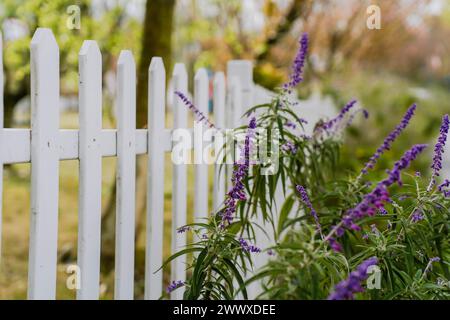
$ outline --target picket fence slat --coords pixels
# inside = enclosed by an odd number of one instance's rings
[[[186,225],[187,217],[187,171],[185,163],[178,164],[173,162],[173,174],[172,179],[173,183],[172,206],[172,254],[185,248],[186,244],[186,233],[178,233],[177,228]],[[174,129],[182,129],[187,127],[187,108],[179,98],[173,92],[174,100],[173,106],[174,122]],[[179,91],[186,94],[188,86],[187,74],[185,66],[181,63],[177,63],[174,68],[173,75],[173,82],[174,92]],[[171,262],[171,281],[186,281],[186,256],[184,255],[176,259]],[[173,142],[185,145],[184,134],[178,135],[178,131],[174,131]],[[171,293],[171,300],[181,300],[183,297],[183,290],[176,290]],[[184,155],[178,155],[181,157]]]
[[[217,134],[214,141],[215,145],[215,150],[219,150],[218,154],[214,154],[217,162],[214,167],[214,177],[213,210],[215,211],[219,209],[225,198],[225,172],[224,167],[221,167],[220,163],[223,158],[224,152],[223,148],[224,142],[223,135]],[[225,128],[225,76],[223,72],[217,72],[215,75],[213,85],[213,95],[214,117],[215,126],[220,130]]]
[[[199,122],[194,118],[194,129],[196,126],[200,130],[194,130],[194,163],[195,168],[194,195],[194,217],[196,222],[205,222],[204,220],[208,215],[208,167],[203,158],[207,151],[204,140],[203,133],[207,127],[203,122]],[[205,117],[208,117],[208,100],[209,96],[208,92],[209,86],[207,72],[203,67],[196,72],[194,80],[194,104],[200,112],[202,112]]]
[[[96,41],[85,41],[80,51],[79,58],[79,117],[80,121],[79,138],[79,165],[80,169],[79,182],[79,208],[78,251],[78,265],[80,272],[80,284],[76,294],[78,299],[99,299],[100,265],[101,207],[102,172],[102,158],[100,142],[100,135],[102,127],[102,61],[100,51]]]
[[[31,212],[28,279],[28,298],[33,299],[54,299],[56,287],[58,212],[59,162],[58,151],[59,143],[58,139],[59,121],[59,49],[55,39],[50,29],[38,28],[31,41],[31,165]]]
[[[4,83],[3,74],[3,39],[1,31],[0,34],[0,145],[4,144],[2,139],[3,135],[4,119],[3,115],[4,113],[3,90]],[[3,192],[3,162],[0,156],[0,267],[2,262],[2,214]]]
[[[163,256],[163,231],[164,209],[164,150],[159,142],[160,134],[164,131],[165,121],[165,71],[162,59],[159,57],[154,57],[151,61],[149,69],[148,96],[148,121],[149,125],[148,136],[148,148],[149,152],[148,163],[148,184],[147,227],[146,259],[145,282],[145,299],[157,300],[162,295],[162,271],[155,272],[162,266]]]
[[[118,60],[118,71],[117,82],[118,86],[117,105],[117,184],[116,239],[115,282],[115,299],[122,300],[126,300],[133,299],[134,293],[134,264],[135,230],[135,189],[136,159],[135,145],[136,115],[136,74],[135,63],[131,51],[127,50],[122,50]]]

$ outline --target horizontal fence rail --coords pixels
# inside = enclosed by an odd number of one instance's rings
[[[58,225],[59,165],[61,160],[79,160],[79,204],[77,265],[80,269],[80,287],[77,291],[77,299],[98,299],[100,291],[101,195],[102,157],[117,157],[116,232],[115,286],[114,291],[115,299],[134,299],[134,273],[136,169],[136,155],[148,154],[145,274],[145,299],[159,299],[163,293],[162,271],[156,272],[163,264],[164,172],[168,165],[165,161],[165,153],[172,151],[172,142],[180,140],[175,129],[187,128],[192,137],[189,147],[196,157],[203,154],[201,137],[195,136],[192,128],[188,129],[188,108],[175,96],[174,91],[188,92],[188,76],[184,64],[176,63],[171,77],[173,102],[172,107],[174,122],[173,128],[165,128],[166,106],[166,71],[161,58],[154,56],[149,67],[148,102],[148,129],[136,129],[136,70],[132,51],[122,50],[117,65],[117,129],[102,129],[102,64],[101,53],[95,41],[85,40],[79,53],[79,129],[60,129],[59,48],[50,29],[38,28],[31,41],[31,129],[3,128],[3,74],[0,73],[0,193],[2,194],[4,164],[31,163],[31,216],[28,279],[28,299],[56,299],[56,280]],[[221,71],[209,79],[206,69],[200,69],[195,73],[193,101],[200,111],[208,115],[210,81],[212,81],[214,120],[218,128],[236,128],[244,123],[241,117],[243,109],[251,106],[253,85],[251,63],[247,61],[229,61],[227,79]],[[219,174],[219,165],[214,166],[213,191],[210,195],[207,164],[194,164],[194,220],[200,221],[219,208],[225,198],[226,182],[224,173]],[[177,228],[187,223],[187,164],[172,164],[172,254],[186,246],[186,234],[177,234]],[[186,258],[183,256],[171,262],[171,280],[186,280]],[[171,299],[182,299],[182,289],[171,292]],[[2,70],[2,44],[0,35],[0,69]],[[0,204],[0,260],[1,256],[1,208]],[[211,195],[212,207],[208,206]],[[257,296],[255,290],[250,296]]]

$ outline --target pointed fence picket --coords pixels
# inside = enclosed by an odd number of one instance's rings
[[[100,144],[102,125],[102,61],[100,51],[96,42],[88,40],[84,42],[79,54],[79,115],[80,119],[79,142],[80,175],[79,186],[79,217],[78,240],[78,267],[83,271],[80,275],[80,288],[77,292],[77,299],[98,299],[99,295],[100,271],[101,200],[102,180],[102,157]]]
[[[29,258],[28,289],[28,298],[33,299],[55,299],[57,255],[59,168],[59,159],[58,155],[59,141],[59,49],[52,32],[48,29],[38,29],[31,40],[31,164],[32,168],[31,175],[31,212]]]
[[[116,240],[115,283],[115,299],[133,299],[134,291],[134,257],[135,235],[135,184],[136,162],[136,143],[135,139],[136,121],[136,72],[134,60],[131,51],[123,50],[120,54],[118,61],[118,71],[117,82],[118,86],[117,99],[117,183]]]
[[[163,263],[165,152],[172,152],[173,157],[180,141],[194,150],[194,221],[200,222],[223,203],[225,192],[226,170],[219,171],[219,165],[214,166],[212,210],[209,209],[209,193],[208,165],[203,160],[209,160],[215,130],[242,126],[246,120],[241,117],[244,106],[250,105],[252,96],[251,63],[243,61],[229,62],[227,80],[221,72],[214,75],[212,96],[216,129],[195,122],[193,126],[201,126],[203,131],[209,130],[210,136],[194,135],[192,129],[181,131],[175,129],[187,129],[188,108],[173,94],[175,90],[188,94],[188,77],[184,64],[176,64],[172,75],[173,91],[168,93],[173,96],[174,130],[165,127],[166,79],[162,58],[153,58],[149,70],[148,107],[148,129],[136,129],[136,69],[131,51],[122,51],[118,60],[116,109],[117,113],[117,129],[102,129],[102,74],[101,53],[95,41],[85,41],[79,53],[79,130],[59,129],[59,48],[50,29],[38,28],[31,42],[31,129],[3,128],[3,86],[0,86],[0,195],[2,190],[3,164],[31,163],[31,214],[28,283],[28,299],[56,299],[58,217],[59,161],[71,159],[79,160],[79,213],[77,262],[80,281],[76,299],[98,299],[100,294],[100,262],[102,158],[117,156],[116,231],[115,282],[114,299],[134,299],[136,155],[148,154],[148,181],[145,275],[145,299],[159,299],[163,293],[162,271],[157,271]],[[177,228],[187,223],[187,164],[173,163],[172,223],[172,253],[186,247],[186,234],[177,232]],[[205,69],[199,69],[194,78],[194,105],[208,117],[209,93],[209,78]],[[171,264],[171,281],[186,280],[186,257],[176,258]],[[171,299],[182,299],[182,290],[176,290],[171,295]],[[2,64],[2,56],[0,51],[0,71]],[[0,204],[0,232],[2,222]],[[4,75],[0,72],[0,84]]]
[[[223,135],[215,135],[215,150],[219,150],[218,154],[215,154],[216,163],[214,169],[214,176],[213,209],[214,212],[219,209],[225,198],[225,167],[221,166],[221,163],[224,158],[225,149],[223,151],[224,139],[218,139],[219,137],[223,137]],[[223,72],[217,72],[214,78],[213,89],[214,122],[218,130],[224,130],[225,128],[225,77]]]
[[[163,260],[163,235],[164,205],[164,150],[159,140],[165,125],[165,71],[162,59],[158,57],[154,57],[151,61],[149,72],[149,85],[148,121],[149,125],[148,138],[148,165],[149,169],[148,178],[147,234],[146,259],[146,290],[145,295],[147,299],[158,299],[162,293],[162,271],[155,272],[161,267]]]
[[[187,221],[187,170],[186,165],[188,157],[187,152],[180,154],[174,154],[177,151],[173,150],[173,155],[180,158],[173,162],[172,197],[172,254],[184,249],[186,245],[186,232],[176,232],[179,227],[186,225]],[[190,136],[186,136],[183,131],[175,129],[183,129],[187,127],[187,109],[179,98],[173,93],[174,99],[173,107],[174,121],[174,130],[173,137],[174,143],[180,143],[184,146],[191,145]],[[173,80],[174,91],[187,92],[188,85],[187,74],[184,64],[177,63],[174,68],[172,80]],[[171,281],[186,281],[186,264],[187,260],[185,254],[177,259],[173,260],[171,264]],[[174,290],[171,294],[171,300],[181,300],[183,296],[182,290]],[[188,148],[182,148],[181,151],[185,150]]]
[[[208,197],[209,191],[208,184],[208,166],[205,162],[206,155],[206,148],[203,147],[204,142],[204,136],[202,133],[206,130],[211,130],[204,123],[194,120],[194,128],[196,127],[203,130],[194,130],[194,163],[195,167],[194,194],[194,214],[195,222],[205,222],[204,219],[209,215],[208,206]],[[196,74],[194,80],[194,104],[197,108],[204,116],[208,117],[208,89],[209,87],[207,71],[204,69],[199,69]]]

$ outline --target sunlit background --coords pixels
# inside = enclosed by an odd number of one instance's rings
[[[132,49],[138,69],[137,104],[137,127],[145,127],[147,117],[147,69],[152,56],[162,56],[169,75],[175,62],[185,62],[190,78],[199,67],[208,68],[211,78],[215,71],[225,71],[227,62],[232,59],[248,59],[254,62],[254,82],[272,91],[287,79],[291,62],[296,52],[298,39],[302,32],[309,32],[310,46],[305,79],[298,92],[301,99],[317,101],[317,109],[321,108],[321,101],[331,101],[338,108],[352,98],[357,98],[361,106],[371,112],[368,120],[356,122],[348,131],[341,161],[343,174],[358,169],[360,162],[369,158],[375,147],[400,119],[402,114],[411,103],[418,102],[419,108],[414,123],[380,164],[385,167],[412,143],[428,142],[436,136],[442,113],[450,111],[450,2],[445,0],[382,0],[378,1],[346,0],[133,0],[128,1],[100,0],[3,0],[0,4],[0,23],[4,41],[5,107],[5,127],[30,127],[30,81],[29,48],[31,38],[37,27],[50,27],[55,35],[60,48],[61,78],[61,128],[78,128],[77,100],[78,94],[78,53],[84,39],[92,39],[98,41],[103,57],[104,107],[103,128],[114,128],[116,123],[114,107],[116,63],[121,49]],[[30,183],[30,164],[4,166],[2,254],[0,268],[0,298],[26,298],[27,283]],[[60,187],[59,259],[57,298],[74,298],[76,293],[66,288],[66,265],[76,262],[78,195],[78,161],[61,162]],[[103,159],[102,280],[102,298],[113,297],[114,262],[115,158]],[[145,222],[145,156],[140,156],[137,183],[137,233],[135,298],[143,297]],[[167,231],[164,245],[166,257],[170,249],[171,193],[171,166],[166,166],[165,205],[165,227]],[[369,29],[366,22],[370,15],[366,10],[371,4],[380,7],[381,29]],[[67,25],[72,13],[67,9],[74,4],[80,8],[80,29]],[[192,216],[192,168],[189,168],[189,216]],[[168,126],[172,124],[170,106],[166,121]],[[429,163],[418,163],[418,167],[426,171]]]

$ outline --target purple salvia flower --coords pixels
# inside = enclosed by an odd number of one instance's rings
[[[299,83],[303,81],[303,69],[305,64],[308,47],[308,34],[304,32],[299,41],[300,46],[292,66],[292,72],[289,81],[283,85],[283,89],[289,92],[292,88],[296,87]]]
[[[317,212],[316,211],[313,207],[311,202],[306,191],[304,187],[300,185],[297,185],[296,188],[297,192],[298,192],[303,203],[310,209],[310,213],[314,220],[316,224],[317,229],[322,236],[322,231],[320,223]]]
[[[367,110],[363,109],[358,109],[358,110],[351,114],[346,124],[345,123],[345,128],[346,128],[352,125],[354,119],[357,114],[357,113],[362,112],[365,119],[367,119],[369,116],[369,114]]]
[[[224,204],[225,204],[224,208],[218,213],[222,218],[222,222],[221,227],[224,228],[226,224],[230,224],[234,218],[237,206],[238,201],[245,201],[247,198],[245,192],[245,187],[243,182],[248,173],[249,166],[250,162],[250,157],[251,139],[254,134],[254,131],[256,127],[256,119],[254,116],[250,121],[248,129],[245,140],[243,151],[241,154],[241,159],[233,165],[234,167],[231,180],[232,184],[231,188],[227,194]]]
[[[390,150],[392,144],[395,140],[408,125],[411,119],[412,118],[417,107],[415,103],[408,108],[408,109],[401,122],[385,139],[382,145],[376,150],[375,154],[371,157],[362,170],[360,174],[366,174],[369,170],[373,168],[377,161],[380,157],[385,151]]]
[[[185,282],[184,282],[180,280],[178,281],[172,281],[171,285],[170,283],[166,290],[168,294],[169,293],[170,293],[175,290],[179,288],[184,286],[185,284]]]
[[[246,240],[241,237],[240,239],[239,237],[239,242],[242,250],[246,252],[253,253],[257,253],[261,252],[261,249],[253,245],[250,245]]]
[[[296,124],[294,124],[294,123],[290,121],[286,121],[285,126],[289,128],[296,129]]]
[[[438,186],[438,191],[444,194],[445,197],[450,197],[450,190],[446,189],[450,187],[450,180],[446,179],[443,183]]]
[[[305,140],[311,140],[312,139],[311,136],[305,135],[306,134],[302,134],[299,136]]]
[[[334,125],[340,122],[349,111],[353,108],[357,101],[358,100],[352,100],[349,102],[344,106],[336,117],[325,123],[321,126],[317,128],[322,128],[326,130],[327,131],[331,130]]]
[[[351,300],[354,298],[354,294],[359,292],[363,292],[364,290],[361,284],[367,279],[368,275],[367,271],[369,267],[377,264],[379,260],[375,257],[371,257],[360,264],[355,271],[351,272],[348,278],[342,281],[336,285],[333,293],[329,295],[328,300]]]
[[[183,227],[179,227],[177,230],[177,233],[180,234],[190,230],[192,229],[188,226],[181,226]]]
[[[380,234],[379,233],[379,231],[376,225],[377,224],[372,224],[371,226],[370,224],[371,230],[371,232],[376,235]]]
[[[398,185],[402,184],[400,176],[401,171],[407,168],[410,164],[428,145],[421,145],[415,145],[402,156],[394,165],[393,169],[388,172],[388,177],[377,184],[377,186],[369,193],[365,195],[363,199],[356,207],[349,209],[343,217],[341,223],[345,228],[360,231],[361,227],[355,223],[365,217],[374,215],[384,207],[384,203],[391,201],[387,189],[387,188],[396,182]]]
[[[191,102],[187,97],[186,95],[179,91],[175,91],[175,93],[194,114],[196,117],[198,122],[202,122],[210,128],[215,128],[214,124]]]
[[[387,187],[395,183],[396,183],[401,187],[402,183],[400,176],[401,171],[407,168],[410,164],[427,146],[426,144],[419,144],[415,145],[403,155],[401,159],[395,163],[393,169],[388,172],[388,177],[384,180],[381,183]]]
[[[438,256],[434,257],[430,258],[430,259],[424,271],[423,276],[425,276],[430,270],[431,272],[432,266],[432,265],[434,262],[438,262],[440,261],[440,257],[436,257]]]
[[[294,154],[296,154],[298,150],[294,143],[293,143],[290,141],[289,141],[284,144],[283,143],[282,147],[281,147],[283,151],[288,152]]]
[[[366,109],[362,109],[363,115],[365,119],[368,119],[369,117],[369,113]]]
[[[333,237],[329,237],[328,240],[330,247],[336,252],[342,252],[343,250],[341,244],[338,242]]]
[[[443,155],[449,129],[450,120],[447,114],[443,116],[441,125],[440,130],[440,134],[437,142],[434,149],[433,164],[432,162],[431,168],[433,169],[432,178],[429,186],[427,191],[430,191],[432,186],[435,184],[435,177],[439,176],[442,168],[442,155]]]
[[[411,221],[412,223],[416,223],[424,219],[424,217],[422,213],[418,210],[415,210],[413,214],[411,216]]]

